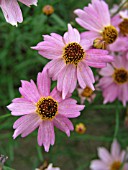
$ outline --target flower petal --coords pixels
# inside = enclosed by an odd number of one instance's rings
[[[70,120],[67,118],[59,114],[53,119],[53,121],[54,125],[59,129],[67,134],[67,136],[70,136],[70,129],[72,131],[74,129],[72,124]]]
[[[43,145],[45,149],[46,153],[47,151],[48,153],[50,146],[51,143],[53,146],[55,139],[55,137],[53,125],[52,121],[43,121],[40,125],[38,132],[38,143],[41,147]]]
[[[79,84],[81,87],[82,88],[86,88],[84,87],[89,86],[93,91],[94,89],[94,85],[93,87],[94,79],[93,74],[91,70],[86,64],[87,63],[81,62],[80,62],[77,67],[77,76]]]
[[[32,79],[30,82],[25,81],[21,81],[22,83],[22,87],[19,88],[19,90],[22,96],[28,100],[29,101],[33,102],[37,102],[39,100],[40,96],[40,95],[36,86],[34,82],[33,81]]]
[[[42,73],[38,73],[37,79],[37,83],[38,89],[40,94],[45,97],[49,96],[50,92],[51,82],[50,78],[47,72],[47,70],[43,70]]]

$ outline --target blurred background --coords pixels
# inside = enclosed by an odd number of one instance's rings
[[[30,47],[34,46],[39,42],[43,40],[42,37],[43,34],[49,34],[53,32],[63,35],[66,30],[67,32],[67,23],[71,23],[75,27],[81,32],[84,30],[74,21],[75,17],[73,11],[78,8],[82,8],[88,4],[91,0],[67,0],[69,1],[61,0],[39,0],[37,7],[33,6],[29,8],[24,5],[19,3],[23,12],[24,19],[23,23],[18,25],[18,27],[11,26],[10,24],[6,23],[1,10],[0,12],[0,83],[0,154],[8,156],[5,166],[5,170],[33,170],[36,168],[41,166],[45,161],[49,162],[53,162],[54,165],[59,167],[63,170],[89,170],[89,165],[91,160],[97,158],[97,147],[104,146],[109,147],[113,139],[116,128],[115,123],[119,125],[117,137],[123,149],[125,149],[128,143],[128,130],[124,125],[124,120],[126,115],[126,111],[118,101],[112,104],[102,105],[103,98],[100,92],[96,92],[97,96],[92,104],[89,104],[86,100],[85,103],[86,107],[79,118],[73,120],[74,127],[79,122],[85,123],[87,130],[85,134],[81,135],[75,132],[75,131],[71,133],[71,137],[69,138],[62,132],[56,129],[56,140],[55,145],[51,148],[49,153],[45,153],[43,147],[39,147],[37,144],[37,131],[33,132],[32,134],[25,138],[18,137],[15,141],[12,137],[14,131],[12,127],[14,122],[17,118],[10,115],[10,113],[6,108],[13,98],[20,96],[18,89],[21,84],[20,80],[28,80],[32,79],[36,82],[37,73],[41,71],[48,60],[39,55],[36,51],[32,50]],[[48,4],[53,6],[55,11],[51,16],[47,16],[42,12],[42,8]],[[107,2],[111,8],[114,3],[120,4],[121,1],[117,0],[107,0]],[[80,104],[80,100],[76,90],[72,95]],[[115,114],[118,109],[119,117]],[[96,70],[92,71],[96,74]]]

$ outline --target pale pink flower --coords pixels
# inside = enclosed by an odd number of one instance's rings
[[[37,0],[0,0],[0,6],[2,10],[4,15],[7,22],[13,25],[16,25],[16,27],[18,22],[21,23],[23,21],[22,12],[19,6],[18,1],[30,7],[30,5],[37,5]]]
[[[107,62],[111,62],[113,59],[113,57],[108,55],[108,51],[104,50],[93,49],[89,49],[88,46],[90,46],[90,42],[85,38],[80,38],[80,35],[78,31],[69,24],[68,27],[68,32],[65,33],[63,37],[55,33],[51,33],[51,36],[47,35],[44,35],[44,41],[39,43],[36,47],[32,48],[38,50],[40,55],[44,56],[44,57],[52,60],[46,65],[46,69],[48,69],[48,72],[50,76],[51,76],[53,80],[57,80],[57,89],[62,92],[62,97],[65,98],[65,97],[68,93],[72,93],[76,87],[77,81],[77,79],[81,88],[85,88],[87,86],[94,90],[94,88],[93,84],[95,80],[94,79],[93,73],[89,66],[91,66],[97,68],[101,68],[105,67]]]
[[[122,164],[124,164],[123,168],[121,169],[124,170],[128,170],[128,163],[124,163],[125,159],[125,154],[127,153],[123,150],[124,151],[121,151],[119,143],[118,144],[117,140],[114,140],[111,146],[111,152],[109,153],[107,149],[103,147],[98,148],[98,155],[100,159],[94,160],[92,161],[90,166],[91,170],[120,170]]]
[[[106,104],[108,102],[113,102],[116,98],[122,102],[125,107],[128,100],[128,61],[125,56],[115,56],[115,58],[114,62],[111,63],[113,64],[108,64],[106,68],[101,69],[99,73],[100,73],[101,76],[103,76],[103,78],[101,78],[98,85],[101,89],[103,94],[104,100],[104,104]]]
[[[81,36],[86,38],[92,41],[91,46],[92,44],[95,48],[99,48],[103,49],[107,48],[107,45],[112,44],[116,39],[118,35],[118,33],[115,27],[112,25],[111,20],[110,14],[107,3],[105,1],[101,0],[92,0],[92,3],[87,6],[89,7],[84,7],[84,9],[83,10],[79,9],[76,9],[74,12],[78,17],[76,20],[78,24],[89,31],[82,33]]]
[[[53,165],[54,164],[50,163],[47,168],[44,169],[43,167],[44,170],[60,170],[60,168],[58,167],[53,167]],[[43,168],[37,168],[34,170],[43,170],[41,169]]]
[[[56,86],[50,93],[50,85],[51,87],[50,79],[48,76],[46,71],[41,72],[43,73],[38,73],[37,80],[37,88],[35,84],[32,79],[30,82],[24,81],[22,81],[22,87],[19,88],[22,97],[14,99],[11,104],[7,106],[13,116],[19,116],[24,115],[18,119],[14,124],[13,127],[15,131],[13,135],[14,140],[17,136],[21,134],[21,137],[25,137],[34,131],[35,129],[39,127],[38,132],[38,143],[41,147],[43,145],[45,149],[45,151],[49,151],[50,144],[54,145],[55,140],[54,127],[55,126],[68,135],[66,136],[70,136],[70,130],[72,131],[73,130],[73,126],[71,122],[68,118],[72,118],[76,117],[80,115],[80,110],[83,110],[84,106],[85,105],[77,105],[75,100],[68,97],[67,95],[65,100],[62,99],[61,96],[60,92],[57,91]]]
[[[59,170],[61,169],[57,167],[53,167],[53,164],[52,163],[50,164],[49,165],[45,170]]]

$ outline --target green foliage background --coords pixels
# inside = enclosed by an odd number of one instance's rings
[[[4,168],[6,170],[10,167],[17,170],[30,170],[34,169],[42,164],[44,160],[55,163],[54,165],[58,166],[63,170],[89,170],[89,165],[91,160],[97,158],[97,147],[102,146],[109,147],[114,137],[117,137],[121,144],[122,148],[125,149],[128,144],[128,130],[124,126],[124,119],[126,111],[118,101],[112,104],[102,105],[103,100],[100,92],[97,92],[97,96],[92,105],[85,101],[86,107],[79,118],[73,120],[73,124],[75,125],[80,122],[86,123],[87,131],[85,135],[79,135],[72,131],[70,139],[63,133],[56,129],[56,144],[51,148],[49,153],[44,153],[43,147],[38,147],[36,139],[37,131],[34,132],[26,138],[19,137],[15,140],[12,139],[13,131],[13,123],[17,118],[10,115],[10,113],[6,108],[13,98],[20,96],[18,89],[20,86],[20,80],[28,80],[32,79],[36,81],[37,72],[41,72],[48,60],[37,54],[37,51],[32,50],[30,47],[35,45],[42,40],[42,35],[54,32],[58,33],[62,35],[67,29],[67,23],[70,23],[80,31],[84,31],[75,21],[75,16],[73,13],[73,9],[82,8],[90,2],[90,0],[49,0],[39,0],[38,6],[29,8],[21,4],[20,4],[23,12],[24,20],[23,24],[19,24],[17,28],[12,26],[5,22],[2,12],[0,10],[0,83],[0,153],[9,156]],[[55,9],[55,13],[49,17],[45,16],[42,12],[42,7],[47,4],[51,4]],[[107,2],[111,8],[113,3],[120,3],[120,1],[108,0]],[[80,102],[76,90],[72,96]],[[94,70],[95,74],[96,70]]]

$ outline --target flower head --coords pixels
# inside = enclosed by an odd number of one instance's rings
[[[77,125],[76,123],[75,131],[79,134],[84,134],[86,130],[86,128],[84,124],[82,123],[78,123]]]
[[[22,13],[18,3],[18,0],[1,0],[0,2],[0,6],[2,10],[4,15],[7,22],[13,25],[16,25],[17,27],[17,22],[21,23],[23,20]],[[32,5],[36,5],[37,4],[37,0],[19,0],[20,2],[28,6]]]
[[[90,103],[93,102],[93,101],[96,96],[97,95],[93,92],[95,91],[91,91],[93,90],[89,87],[87,86],[83,89],[79,87],[77,88],[78,94],[80,98],[81,102],[81,104],[84,104],[85,99],[86,100]]]
[[[44,57],[52,60],[46,65],[45,69],[48,69],[48,72],[50,76],[51,76],[53,80],[57,80],[57,89],[62,92],[62,97],[65,98],[65,97],[68,93],[72,93],[76,87],[77,81],[77,79],[81,88],[85,88],[87,86],[94,90],[94,88],[93,84],[95,80],[94,79],[93,73],[89,66],[91,66],[97,68],[101,68],[105,67],[107,62],[109,62],[113,61],[113,57],[108,55],[108,53],[106,50],[90,49],[89,50],[90,42],[84,38],[81,38],[79,32],[75,29],[69,24],[68,27],[68,32],[65,33],[63,37],[57,34],[53,33],[49,37],[48,35],[44,35],[44,41],[39,43],[36,47],[33,47],[33,49],[38,50],[40,55],[44,56]]]
[[[55,141],[54,126],[65,132],[69,137],[70,135],[70,130],[73,130],[73,126],[71,122],[68,118],[72,118],[76,117],[80,115],[80,110],[83,110],[84,106],[85,105],[78,105],[76,104],[76,100],[69,98],[69,94],[64,101],[61,97],[61,93],[57,91],[56,86],[50,93],[50,79],[48,76],[46,71],[41,72],[43,73],[38,73],[37,82],[37,87],[35,84],[32,80],[29,82],[26,81],[22,81],[22,87],[18,88],[22,96],[22,98],[17,98],[13,100],[11,104],[7,106],[10,111],[11,109],[11,114],[15,116],[22,116],[14,123],[13,127],[15,131],[13,135],[14,140],[20,133],[22,137],[26,137],[28,135],[37,128],[39,127],[38,132],[38,143],[41,147],[43,145],[45,149],[45,151],[49,151],[50,144],[53,145]]]
[[[102,0],[92,0],[92,3],[87,6],[89,7],[84,7],[84,10],[78,9],[74,11],[77,16],[78,14],[78,18],[76,18],[77,23],[81,25],[81,26],[89,31],[82,33],[82,36],[87,38],[91,40],[92,42],[91,46],[92,45],[96,48],[101,49],[105,49],[107,45],[112,44],[116,39],[118,35],[118,33],[116,29],[111,23],[110,13],[108,7],[108,5]]]
[[[120,170],[121,167],[124,162],[125,152],[126,151],[121,151],[119,143],[118,144],[117,140],[114,140],[111,147],[111,152],[109,153],[106,148],[102,147],[98,148],[98,155],[100,159],[101,160],[94,160],[92,161],[90,166],[91,170]],[[122,169],[123,170],[127,170],[128,168],[128,163],[125,163]]]
[[[111,102],[112,102],[117,98],[122,102],[125,107],[127,100],[128,102],[128,61],[126,57],[124,56],[115,56],[115,61],[111,63],[113,64],[108,64],[106,68],[101,69],[99,73],[100,73],[101,76],[103,76],[103,78],[101,78],[98,85],[102,90],[103,91],[104,103]]]

